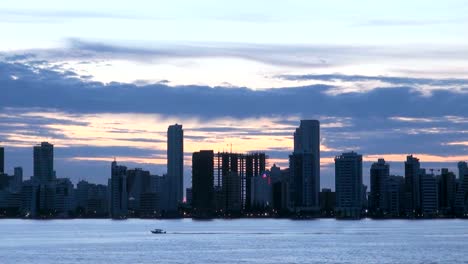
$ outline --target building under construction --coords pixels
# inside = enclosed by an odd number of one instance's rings
[[[214,183],[215,189],[219,190],[220,194],[215,196],[218,201],[215,202],[217,211],[227,215],[236,215],[242,212],[250,210],[252,198],[251,196],[252,190],[251,182],[252,177],[260,176],[261,174],[265,172],[267,156],[263,153],[257,153],[259,152],[245,154],[222,152],[215,153],[214,162]]]

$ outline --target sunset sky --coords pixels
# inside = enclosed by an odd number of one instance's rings
[[[159,175],[166,172],[166,132],[168,124],[183,124],[185,136],[185,185],[190,186],[191,153],[200,149],[231,150],[238,152],[264,151],[270,156],[269,165],[288,166],[288,156],[293,150],[293,131],[301,119],[317,119],[321,121],[322,187],[332,187],[334,182],[333,157],[344,151],[355,151],[365,156],[364,179],[367,184],[370,164],[381,156],[391,162],[391,173],[402,175],[405,156],[412,153],[421,159],[423,168],[447,167],[455,171],[457,161],[468,160],[468,15],[468,5],[463,1],[344,1],[331,0],[317,1],[218,1],[88,1],[34,1],[0,1],[0,144],[5,147],[7,172],[11,173],[14,166],[23,166],[26,178],[32,175],[32,146],[44,140],[54,144],[57,176],[105,183],[110,175],[110,162],[113,158],[130,167],[141,167]]]

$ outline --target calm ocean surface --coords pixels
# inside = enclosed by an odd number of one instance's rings
[[[176,220],[139,220],[135,219],[123,221],[101,220],[51,220],[47,221],[25,220],[0,220],[0,264],[49,263],[367,263],[468,263],[468,220],[384,220],[339,221],[327,219],[304,221],[264,219],[214,220],[210,221]],[[164,235],[152,235],[150,230],[155,228],[165,229],[168,233]]]

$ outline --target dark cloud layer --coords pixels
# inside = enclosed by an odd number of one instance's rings
[[[413,91],[410,80],[401,81],[397,78],[389,80],[396,84],[394,89],[376,89],[366,93],[349,93],[332,96],[325,93],[334,86],[319,85],[291,88],[260,90],[252,90],[247,88],[191,86],[172,87],[162,84],[138,86],[132,84],[118,83],[103,84],[98,82],[89,82],[80,80],[72,73],[60,73],[52,70],[35,68],[16,63],[0,63],[0,84],[2,88],[2,99],[0,107],[32,108],[31,107],[59,109],[73,113],[120,112],[158,113],[170,115],[195,115],[205,118],[223,117],[228,116],[239,118],[258,116],[290,115],[311,116],[331,116],[376,117],[385,118],[393,116],[431,117],[436,116],[465,116],[468,110],[467,93],[455,93],[443,90],[435,90],[430,98]],[[355,79],[367,78],[361,76],[349,77]],[[426,78],[418,81],[430,82]],[[442,80],[434,80],[432,82],[445,82]],[[462,80],[454,80],[451,82],[462,82]],[[320,78],[336,78],[326,76]]]

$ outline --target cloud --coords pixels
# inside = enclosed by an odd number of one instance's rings
[[[394,62],[401,66],[401,62],[411,59],[430,62],[437,61],[450,61],[455,65],[460,65],[460,60],[468,59],[468,50],[465,46],[447,45],[435,45],[422,47],[418,45],[381,46],[361,45],[330,45],[308,44],[266,44],[223,42],[151,42],[138,45],[115,41],[92,41],[75,38],[68,38],[62,47],[42,49],[19,50],[3,54],[3,57],[20,60],[30,59],[34,58],[39,63],[45,61],[53,62],[74,61],[81,63],[89,63],[90,61],[121,60],[135,61],[147,63],[166,62],[170,60],[185,59],[216,58],[234,58],[257,62],[269,65],[311,69],[316,68],[325,69],[333,67],[361,64],[375,64],[376,61]]]
[[[358,26],[384,27],[407,27],[411,26],[418,27],[432,26],[448,24],[458,24],[464,21],[460,20],[453,19],[439,20],[422,20],[408,19],[404,20],[400,19],[372,19],[374,20],[369,20],[365,22],[358,24]]]
[[[327,92],[337,87],[329,85],[313,85],[300,87],[259,90],[232,87],[182,86],[172,87],[161,83],[141,86],[127,83],[111,83],[107,84],[81,80],[72,73],[39,68],[17,63],[8,63],[0,62],[0,81],[3,99],[0,103],[0,107],[29,108],[51,108],[74,113],[134,112],[139,113],[157,113],[178,116],[197,116],[205,118],[229,117],[242,118],[257,116],[296,116],[300,117],[321,116],[336,116],[341,117],[372,116],[388,118],[393,117],[410,116],[415,118],[437,116],[448,116],[465,117],[467,110],[466,102],[468,94],[464,92],[458,93],[446,90],[433,90],[430,96],[422,96],[414,91],[417,80],[409,79],[403,84],[383,89],[374,89],[364,93],[349,93],[330,96]],[[16,80],[10,78],[11,75],[18,76]],[[432,80],[437,83],[445,83],[439,80]],[[454,80],[455,83],[464,83],[460,80]]]
[[[447,79],[404,77],[380,76],[350,75],[340,74],[306,74],[304,75],[279,75],[278,78],[293,81],[314,81],[323,85],[338,86],[337,88],[331,90],[330,94],[334,94],[346,92],[367,92],[374,89],[383,88],[390,88],[401,87],[405,88],[409,87],[423,94],[428,95],[435,90],[448,90],[463,93],[468,93],[468,79]]]
[[[381,155],[396,163],[395,173],[401,173],[401,162],[396,162],[407,153],[419,153],[424,162],[438,166],[450,167],[454,160],[466,158],[467,125],[468,93],[452,90],[435,90],[428,96],[415,91],[414,86],[422,82],[435,82],[442,83],[446,81],[414,78],[385,80],[393,85],[384,89],[372,89],[366,92],[354,92],[331,95],[328,91],[337,87],[330,85],[313,85],[300,87],[256,90],[239,87],[169,86],[164,83],[138,85],[126,83],[112,83],[106,84],[79,79],[73,72],[64,72],[17,62],[0,62],[0,84],[2,95],[0,103],[0,140],[7,146],[8,164],[23,165],[26,172],[30,170],[31,146],[46,139],[57,146],[58,175],[79,179],[84,168],[90,168],[89,175],[103,183],[108,176],[107,162],[116,156],[133,166],[141,166],[160,174],[165,172],[164,160],[167,124],[182,123],[186,132],[186,154],[203,149],[224,150],[232,143],[234,151],[265,150],[273,162],[280,162],[281,167],[287,166],[287,158],[292,149],[292,135],[300,119],[313,118],[322,120],[322,149],[324,186],[332,186],[333,171],[328,169],[334,156],[344,151],[354,150],[369,157],[364,170],[366,175],[371,160]],[[327,80],[348,77],[339,75],[319,77]],[[373,76],[351,76],[350,79],[370,78]],[[188,176],[191,160],[186,159]],[[451,80],[452,84],[462,80]],[[12,80],[11,75],[19,77]]]

